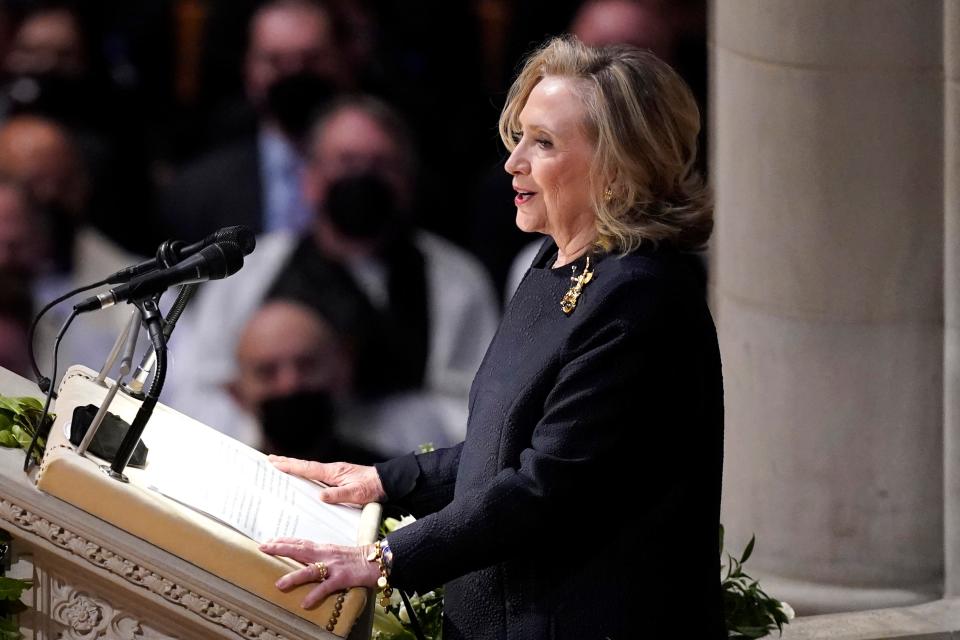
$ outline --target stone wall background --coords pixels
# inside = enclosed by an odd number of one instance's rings
[[[806,614],[916,604],[960,591],[960,151],[960,0],[714,0],[711,5],[711,172],[717,200],[717,224],[711,256],[711,296],[723,353],[727,411],[723,517],[731,549],[741,548],[754,532],[759,540],[751,565],[766,588]]]

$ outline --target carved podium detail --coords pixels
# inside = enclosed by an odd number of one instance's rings
[[[0,499],[0,519],[9,523],[131,583],[147,590],[212,622],[251,640],[289,640],[284,636],[280,635],[249,619],[243,615],[175,583],[170,580],[19,506],[5,499]],[[141,631],[142,624],[128,614],[114,610],[111,606],[87,594],[81,593],[54,579],[50,585],[51,618],[68,628],[66,637],[79,640],[101,639],[166,638],[170,637],[153,630]]]
[[[114,609],[109,603],[77,589],[54,577],[44,582],[50,597],[50,620],[63,626],[60,631],[63,637],[72,640],[174,640],[171,636],[166,635],[138,620],[128,612]]]

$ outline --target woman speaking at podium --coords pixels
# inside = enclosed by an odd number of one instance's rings
[[[373,467],[274,458],[279,469],[335,486],[322,492],[323,501],[363,504],[375,501],[398,505],[419,518],[377,545],[350,548],[282,538],[262,545],[263,551],[309,563],[277,581],[281,590],[314,581],[304,606],[316,604],[335,591],[354,586],[375,587],[383,574],[391,588],[423,592],[445,585],[444,638],[613,638],[725,639],[718,575],[718,532],[723,430],[721,369],[715,329],[706,305],[702,270],[693,252],[704,247],[712,229],[712,203],[694,164],[700,113],[688,88],[674,71],[651,54],[627,47],[592,49],[571,38],[556,38],[531,55],[510,90],[498,127],[510,154],[504,168],[513,176],[518,227],[548,236],[510,304],[472,385],[466,440],[456,447],[397,458]]]

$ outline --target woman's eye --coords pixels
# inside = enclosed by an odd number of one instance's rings
[[[552,147],[552,143],[551,141],[547,139],[542,138],[536,140],[537,144],[542,148],[548,148]]]
[[[522,137],[522,133],[519,131],[515,131],[511,132],[511,138],[514,143],[515,144],[519,144],[520,141]]]

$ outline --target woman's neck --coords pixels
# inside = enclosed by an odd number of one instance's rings
[[[596,226],[590,225],[564,241],[554,238],[558,248],[557,257],[552,268],[562,267],[574,261],[588,251],[595,241],[597,236]]]

